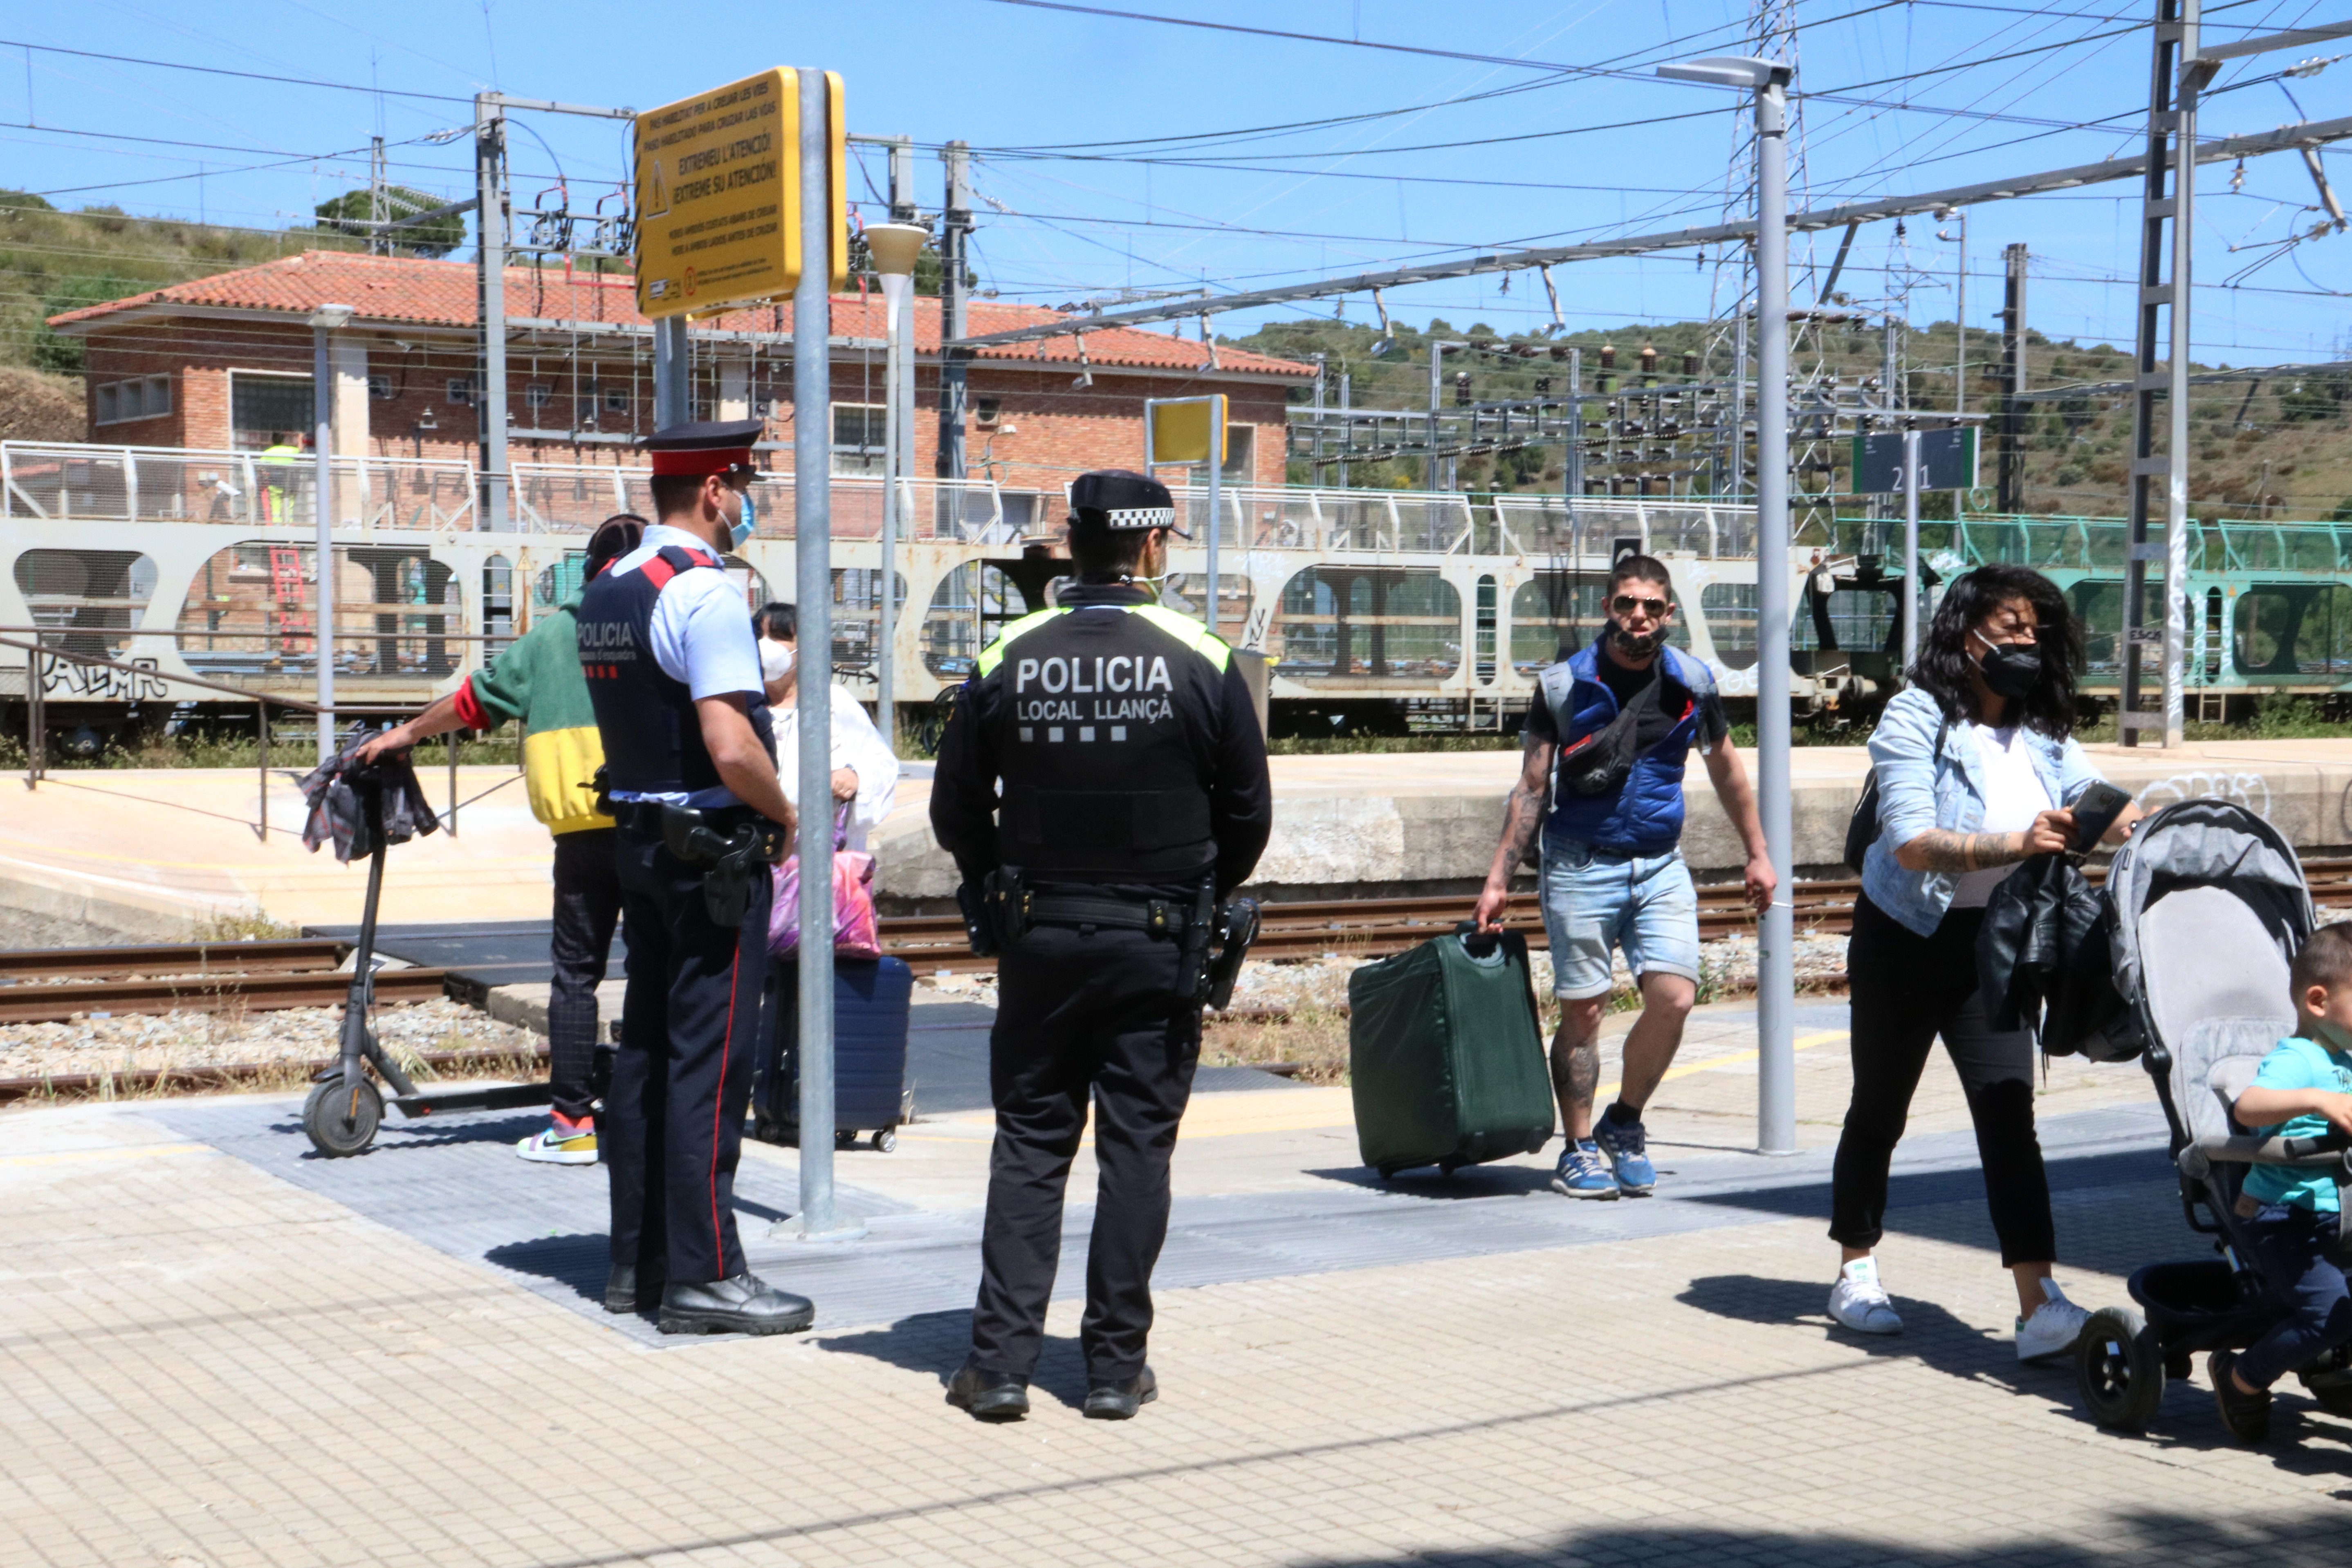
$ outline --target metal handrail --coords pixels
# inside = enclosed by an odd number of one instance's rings
[[[292,698],[277,698],[193,676],[178,675],[121,661],[44,646],[37,637],[33,642],[0,635],[0,647],[20,648],[25,654],[27,713],[27,758],[26,787],[33,791],[46,775],[46,693],[39,663],[44,658],[95,667],[120,669],[161,681],[173,681],[256,701],[258,773],[257,838],[266,841],[268,830],[268,776],[269,765],[269,730],[267,709],[271,704],[320,717],[410,715],[422,710],[404,706],[340,704],[326,706]],[[451,731],[447,747],[450,805],[445,821],[453,838],[457,836],[457,731]],[[57,630],[35,627],[37,634]]]

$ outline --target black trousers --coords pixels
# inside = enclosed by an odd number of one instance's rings
[[[1200,1009],[1179,1004],[1173,992],[1181,956],[1176,943],[1143,932],[1040,926],[999,957],[1000,1009],[991,1039],[991,1071],[996,1121],[983,1238],[982,1278],[973,1314],[971,1363],[984,1370],[1028,1377],[1036,1363],[1058,1263],[1065,1186],[1094,1101],[1098,1183],[1080,1337],[1089,1372],[1097,1379],[1125,1380],[1142,1369],[1152,1313],[1149,1279],[1166,1235],[1170,1205],[1170,1163],[1200,1052]]]
[[[606,975],[608,953],[624,898],[614,860],[616,829],[586,829],[557,836],[554,841],[552,962],[554,973],[548,1009],[553,1110],[574,1121],[590,1115],[593,1099],[590,1083],[600,1024],[596,990]]]
[[[677,862],[655,835],[618,830],[616,864],[623,894],[628,974],[621,1040],[599,1130],[600,1151],[610,1169],[613,1258],[681,1284],[730,1278],[745,1270],[730,1193],[752,1076],[772,888],[766,875],[753,876],[748,910],[739,928],[715,927],[705,911],[700,869]]]
[[[2004,1265],[2056,1260],[2047,1177],[2033,1121],[2034,1038],[2030,1030],[1994,1031],[1979,992],[1974,952],[1982,910],[1949,910],[1932,936],[1920,937],[1863,897],[1857,903],[1849,951],[1853,1089],[1834,1164],[1831,1237],[1847,1247],[1872,1248],[1882,1237],[1891,1160],[1931,1047],[1939,1035],[1960,1076],[1979,1148],[1990,1213]]]

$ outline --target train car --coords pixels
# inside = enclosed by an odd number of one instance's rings
[[[1602,499],[1234,487],[1221,490],[1217,629],[1266,657],[1276,733],[1515,729],[1544,667],[1598,627],[1609,561],[1632,547],[1665,561],[1681,606],[1675,640],[1713,666],[1734,704],[1753,703],[1758,572],[1753,508],[1698,500]],[[0,706],[21,734],[29,682],[38,681],[52,743],[92,751],[120,730],[194,714],[249,717],[262,702],[307,700],[315,689],[319,639],[316,468],[243,452],[0,443]],[[507,529],[482,528],[477,475],[465,463],[339,458],[331,462],[332,641],[339,703],[352,709],[409,710],[445,691],[578,586],[584,531],[613,511],[651,511],[643,468],[517,464]],[[1000,625],[1052,601],[1059,497],[927,479],[902,482],[892,585],[895,696],[916,716],[966,673]],[[2191,552],[2190,686],[2204,712],[2263,691],[2336,692],[2352,681],[2352,601],[2341,600],[2352,524],[2224,522],[2199,529]],[[1895,593],[1877,542],[1885,525],[1855,521],[1788,557],[1798,710],[1834,723],[1868,711],[1893,689]],[[2018,561],[2048,572],[2068,590],[2090,626],[2091,690],[2115,688],[2125,527],[2114,520],[1982,518],[1929,526],[1927,556],[1946,573],[1985,559]],[[844,475],[832,483],[833,663],[851,689],[871,700],[879,640],[882,481]],[[728,562],[749,607],[789,594],[796,576],[791,478],[768,476],[760,494],[761,531]],[[1175,550],[1166,602],[1205,617],[1206,494],[1181,491],[1194,539]],[[1816,605],[1807,585],[1822,567],[1836,587]]]

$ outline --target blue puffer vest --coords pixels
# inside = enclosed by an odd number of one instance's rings
[[[1716,689],[1712,671],[1703,663],[1671,647],[1662,649],[1665,676],[1682,688],[1684,707],[1672,731],[1635,759],[1623,784],[1614,795],[1587,797],[1560,788],[1555,777],[1546,837],[1570,839],[1622,854],[1651,857],[1670,853],[1677,845],[1685,816],[1683,785],[1686,756],[1698,732],[1702,701]],[[1541,685],[1561,740],[1560,750],[1608,725],[1620,712],[1614,695],[1598,676],[1598,640],[1543,673]],[[1670,691],[1660,694],[1671,702],[1678,695]]]

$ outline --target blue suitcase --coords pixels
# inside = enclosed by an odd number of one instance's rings
[[[837,1142],[847,1142],[860,1133],[871,1133],[875,1148],[887,1152],[896,1146],[895,1129],[910,1117],[906,1075],[913,973],[905,961],[887,956],[877,960],[836,959],[834,970],[835,1126]],[[787,955],[772,963],[763,995],[763,1049],[755,1084],[754,1134],[767,1141],[797,1144],[799,1114],[797,957]]]

